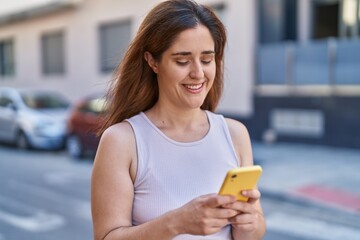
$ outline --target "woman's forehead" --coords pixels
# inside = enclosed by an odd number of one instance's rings
[[[210,32],[206,27],[202,25],[198,25],[197,27],[188,29],[180,32],[168,50],[171,54],[182,53],[187,53],[200,52],[206,54],[208,54],[214,51],[214,41]]]

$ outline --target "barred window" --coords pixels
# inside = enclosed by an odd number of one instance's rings
[[[101,25],[99,29],[100,39],[100,67],[102,72],[110,72],[114,70],[121,60],[127,48],[131,38],[131,22],[127,20],[128,21],[124,21],[107,24]]]
[[[13,40],[0,40],[0,76],[9,76],[14,75],[15,71],[14,54],[14,47]]]
[[[42,51],[42,72],[46,75],[56,75],[65,73],[64,45],[64,36],[63,32],[56,32],[54,33],[48,33],[43,35],[41,39]]]

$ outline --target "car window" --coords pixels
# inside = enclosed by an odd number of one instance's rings
[[[101,98],[96,98],[98,99],[93,99],[86,102],[80,109],[81,112],[92,113],[96,114],[100,114],[104,112],[105,110],[105,99]]]
[[[56,93],[45,93],[41,92],[43,93],[22,93],[21,96],[25,104],[29,107],[35,109],[56,109],[65,108],[69,107],[69,102],[62,96]]]
[[[5,97],[0,97],[0,107],[7,107],[10,103],[14,103],[13,102],[10,98],[3,96]]]

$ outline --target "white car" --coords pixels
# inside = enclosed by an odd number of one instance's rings
[[[66,126],[69,113],[69,108],[70,102],[60,94],[54,91],[36,90],[21,90],[4,87],[0,89],[0,142],[14,143],[19,148],[25,149],[29,148],[46,149],[52,150],[59,149],[63,149],[66,135]]]

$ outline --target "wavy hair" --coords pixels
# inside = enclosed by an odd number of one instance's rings
[[[201,107],[203,110],[215,111],[221,97],[223,89],[223,61],[224,49],[226,41],[226,34],[225,27],[215,14],[209,7],[199,4],[192,0],[169,0],[159,4],[152,9],[147,15],[140,26],[136,35],[126,52],[121,62],[114,72],[114,79],[109,88],[107,96],[107,109],[102,126],[99,131],[100,136],[108,127],[149,109],[157,102],[159,92],[158,88],[157,77],[144,58],[144,53],[147,51],[151,53],[155,60],[160,61],[163,53],[171,46],[177,36],[183,31],[189,29],[194,28],[198,25],[202,25],[208,28],[214,41],[215,49],[216,72],[213,85],[205,99]]]

